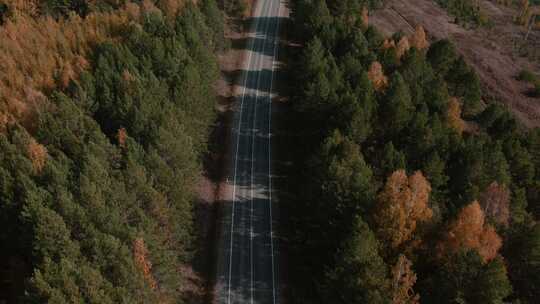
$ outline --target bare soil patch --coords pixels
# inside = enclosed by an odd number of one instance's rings
[[[491,99],[498,100],[504,103],[526,127],[540,127],[540,99],[531,97],[526,93],[530,91],[529,84],[515,79],[521,70],[527,69],[536,73],[540,72],[540,61],[535,54],[527,50],[535,50],[540,40],[540,33],[535,32],[530,35],[526,46],[523,39],[526,32],[524,28],[513,23],[513,17],[518,13],[515,9],[502,6],[488,0],[480,0],[481,6],[492,22],[490,26],[472,29],[466,29],[454,22],[454,18],[450,16],[432,0],[389,0],[385,8],[373,12],[369,21],[386,35],[390,35],[398,31],[410,34],[416,25],[422,25],[431,41],[446,38],[454,42],[458,51],[476,71],[482,81],[487,101]]]

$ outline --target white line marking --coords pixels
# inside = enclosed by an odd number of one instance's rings
[[[261,78],[264,66],[264,59],[267,44],[265,40],[266,40],[268,36],[269,26],[271,22],[267,21],[264,27],[264,35],[266,36],[263,40],[262,54],[258,56],[261,58],[259,66],[259,73],[257,78],[255,100],[254,111],[253,124],[252,135],[251,168],[251,197],[250,206],[251,210],[250,215],[250,260],[251,272],[250,289],[250,303],[253,304],[254,302],[254,274],[253,251],[253,236],[254,238],[253,220],[254,204],[253,206],[254,196],[254,177],[255,159],[254,155],[255,149],[255,143],[257,119],[257,107],[261,84]],[[270,13],[273,8],[274,1],[270,1],[270,6],[268,9]]]
[[[268,143],[269,141],[268,150],[268,161],[269,183],[269,198],[270,220],[271,253],[272,275],[272,284],[273,300],[273,304],[276,304],[276,299],[275,276],[274,256],[273,235],[273,229],[272,206],[272,186],[271,163],[271,126],[272,104],[272,95],[273,85],[275,66],[275,59],[279,53],[278,43],[279,39],[280,20],[281,14],[281,0],[278,0],[279,2],[277,18],[278,22],[276,29],[276,33],[274,36],[274,51],[272,63],[271,82],[270,86],[269,99],[269,105],[268,136]]]
[[[231,302],[231,290],[232,268],[233,246],[234,224],[235,203],[236,193],[236,181],[237,169],[238,155],[240,139],[240,134],[242,122],[243,103],[244,103],[247,80],[249,72],[249,67],[251,63],[252,55],[254,51],[252,50],[255,42],[255,40],[252,36],[251,42],[251,47],[248,48],[250,52],[246,66],[246,71],[244,79],[243,89],[240,108],[239,127],[238,127],[236,151],[235,150],[234,172],[233,183],[232,206],[230,244],[229,270],[228,285],[228,299],[227,303],[230,304]],[[258,24],[260,23],[256,18],[251,31],[257,33]]]

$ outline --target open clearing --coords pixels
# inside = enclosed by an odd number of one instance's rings
[[[477,72],[483,84],[485,94],[505,103],[521,122],[528,127],[540,127],[540,99],[530,97],[526,94],[531,90],[529,84],[516,80],[517,76],[521,70],[526,69],[540,73],[539,55],[540,31],[532,32],[528,39],[528,54],[524,55],[523,40],[526,29],[513,23],[513,17],[517,14],[517,10],[499,5],[487,0],[480,0],[481,7],[493,23],[489,26],[475,29],[467,29],[453,22],[454,18],[450,17],[444,9],[440,7],[432,0],[390,0],[384,8],[373,12],[369,21],[386,35],[399,31],[406,33],[411,33],[416,25],[423,25],[430,40],[448,38],[454,42],[458,51]]]

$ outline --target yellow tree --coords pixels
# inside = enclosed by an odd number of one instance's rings
[[[416,228],[418,222],[423,222],[429,220],[432,216],[432,210],[428,207],[429,195],[431,191],[431,187],[429,183],[419,170],[409,177],[404,170],[397,170],[388,179],[382,191],[378,197],[378,204],[375,219],[377,226],[377,231],[379,235],[390,247],[394,248],[411,239]]]

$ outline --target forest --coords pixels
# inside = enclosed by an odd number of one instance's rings
[[[195,186],[201,170],[201,160],[207,148],[209,129],[215,118],[215,94],[213,86],[219,74],[216,54],[226,47],[223,32],[223,15],[215,0],[186,1],[72,0],[0,0],[0,220],[2,227],[0,238],[0,302],[15,303],[184,303],[186,284],[183,269],[189,264],[194,252],[193,211]]]
[[[488,99],[476,73],[456,51],[450,40],[428,41],[424,29],[419,25],[413,34],[407,36],[401,33],[385,38],[369,23],[368,9],[381,5],[380,1],[364,0],[335,1],[327,0],[294,0],[292,4],[292,38],[297,46],[289,49],[286,68],[291,80],[285,86],[291,101],[295,119],[288,128],[294,131],[295,149],[290,183],[298,187],[290,202],[282,206],[286,215],[285,240],[289,255],[288,299],[294,303],[537,303],[540,291],[540,129],[525,129],[500,101]]]

